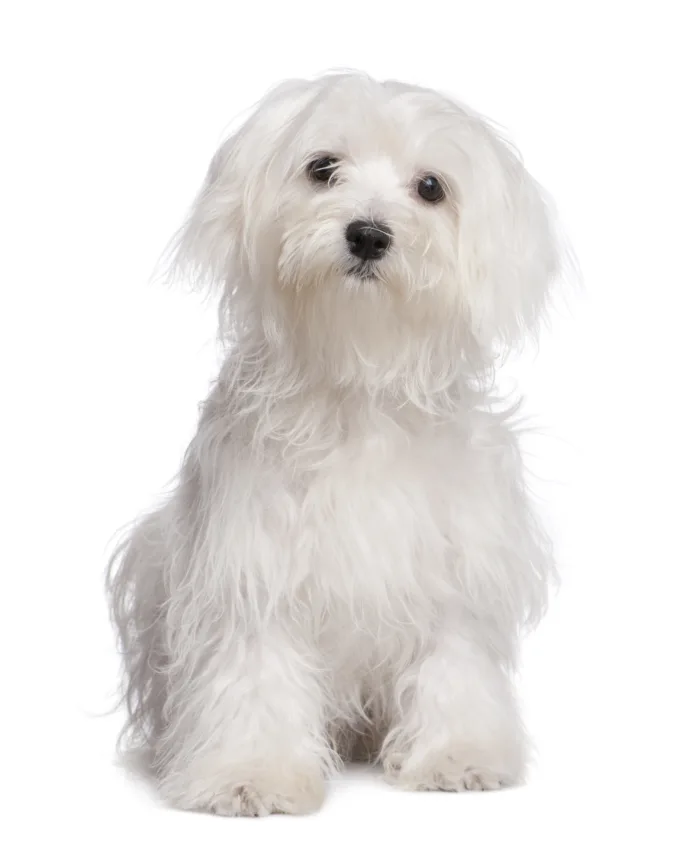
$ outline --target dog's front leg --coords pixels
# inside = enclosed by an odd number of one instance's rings
[[[397,680],[394,703],[397,708],[383,750],[383,762],[387,776],[399,786],[414,790],[489,790],[520,781],[524,769],[525,734],[518,712],[511,682],[502,664],[487,647],[485,636],[474,623],[451,618],[439,628],[431,645]]]
[[[293,638],[281,624],[266,626],[254,636],[237,639],[208,662],[208,669],[203,671],[195,693],[181,693],[183,713],[177,717],[177,694],[173,694],[174,713],[163,743],[170,754],[162,781],[163,795],[180,808],[205,810],[224,815],[264,815],[276,812],[298,814],[310,812],[320,807],[324,794],[324,776],[334,760],[326,741],[323,711],[325,702],[320,675],[310,648]]]

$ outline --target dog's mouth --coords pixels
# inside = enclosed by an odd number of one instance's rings
[[[376,269],[377,263],[368,260],[353,264],[348,269],[348,275],[356,278],[361,281],[373,281],[377,280],[377,276]]]

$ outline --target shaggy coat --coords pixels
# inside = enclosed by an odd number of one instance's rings
[[[206,403],[174,489],[161,506],[137,523],[111,561],[108,590],[123,653],[128,746],[142,750],[165,798],[180,807],[232,814],[311,811],[321,803],[325,778],[359,749],[378,759],[391,779],[407,789],[488,789],[522,780],[527,744],[511,683],[520,635],[540,619],[554,569],[549,544],[530,505],[512,415],[498,405],[490,390],[498,357],[537,330],[560,261],[549,205],[511,147],[479,115],[432,91],[355,75],[333,75],[312,81],[291,81],[274,90],[215,155],[203,187],[174,246],[173,271],[218,294],[226,361]],[[374,221],[392,236],[385,257],[356,269],[344,235],[349,222]],[[434,204],[419,195],[424,176],[435,176],[444,193]],[[311,169],[316,161],[328,161],[328,180]]]

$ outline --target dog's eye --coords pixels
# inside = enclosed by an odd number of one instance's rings
[[[334,175],[338,167],[338,158],[329,156],[324,156],[314,160],[309,163],[307,170],[308,175],[312,181],[319,183],[328,183]]]
[[[439,180],[434,175],[426,175],[420,179],[417,186],[417,190],[420,197],[431,203],[436,203],[442,200],[445,196],[444,190]]]

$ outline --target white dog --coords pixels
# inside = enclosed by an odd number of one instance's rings
[[[433,91],[351,74],[284,83],[263,100],[246,124],[219,149],[176,245],[175,269],[218,291],[226,361],[208,399],[172,495],[137,525],[110,565],[109,592],[124,654],[128,742],[146,752],[164,798],[177,806],[231,815],[310,812],[321,804],[326,777],[359,749],[379,759],[391,781],[410,789],[493,789],[522,780],[527,747],[511,681],[519,636],[542,615],[553,568],[549,545],[529,502],[511,413],[493,409],[490,378],[499,355],[536,330],[560,262],[549,206],[512,149],[479,116]]]

